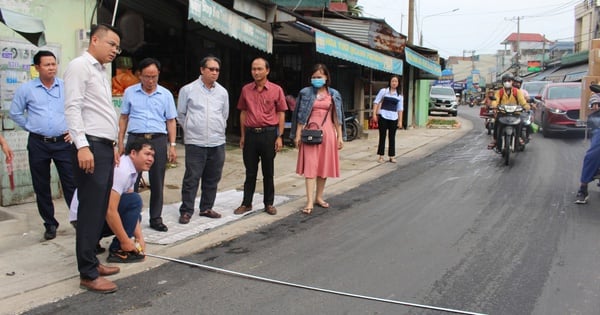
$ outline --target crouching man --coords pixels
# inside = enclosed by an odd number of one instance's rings
[[[145,257],[143,253],[145,244],[140,223],[143,202],[139,194],[133,191],[138,174],[143,171],[148,171],[154,162],[154,150],[149,140],[142,138],[136,138],[127,144],[126,154],[121,156],[119,165],[114,168],[113,184],[110,194],[105,224],[102,237],[115,235],[109,249],[108,262],[119,263],[128,263],[142,261]],[[78,201],[74,198],[70,208],[70,217],[76,220]],[[140,244],[140,248],[136,248],[136,242]]]

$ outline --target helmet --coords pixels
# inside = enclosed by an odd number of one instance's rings
[[[598,94],[592,94],[588,102],[588,107],[590,108],[595,104],[600,104],[600,95]]]
[[[503,81],[512,80],[510,81],[514,80],[514,77],[512,73],[507,73],[502,76],[502,81]]]
[[[517,76],[518,77],[514,77],[514,81],[520,83],[524,82],[523,81],[523,79],[521,77]]]

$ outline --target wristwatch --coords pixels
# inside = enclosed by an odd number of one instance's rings
[[[170,145],[171,147],[175,147],[176,145],[176,143],[175,142],[171,142]]]

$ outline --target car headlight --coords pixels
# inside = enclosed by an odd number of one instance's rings
[[[458,105],[458,102],[454,101],[453,102],[452,100],[451,105],[454,106]]]
[[[554,114],[566,114],[566,111],[556,108],[548,108],[549,111]]]

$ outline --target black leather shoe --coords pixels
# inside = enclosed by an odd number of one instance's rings
[[[44,234],[44,238],[47,240],[50,240],[55,238],[56,236],[56,231],[57,227],[53,225],[49,225],[51,226],[46,226],[46,230]]]
[[[162,232],[166,232],[168,231],[168,227],[164,224],[161,222],[153,222],[155,223],[150,223],[150,227],[155,230],[158,231]]]

